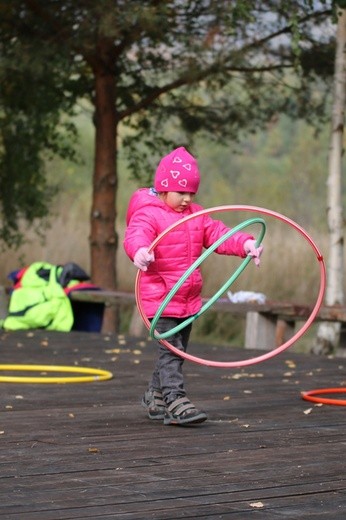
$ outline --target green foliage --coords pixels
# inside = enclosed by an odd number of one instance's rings
[[[228,204],[247,204],[265,207],[278,211],[291,217],[309,229],[317,229],[321,232],[326,231],[326,182],[328,163],[329,137],[330,123],[323,125],[319,132],[302,120],[294,120],[283,115],[256,133],[244,136],[231,146],[215,143],[205,136],[196,138],[193,150],[200,164],[202,179],[197,201],[206,207]],[[66,200],[71,201],[70,211],[80,197],[84,199],[83,207],[86,207],[90,198],[93,158],[91,153],[93,137],[90,126],[86,125],[85,117],[78,117],[76,123],[81,137],[77,152],[84,158],[84,164],[77,166],[67,161],[53,161],[49,166],[49,178],[55,180],[63,190],[62,205]],[[129,181],[130,171],[121,147],[118,158],[119,188],[118,215],[120,224],[124,224],[128,200],[135,189],[142,185],[142,180]],[[148,180],[146,185],[151,187],[156,164],[160,161],[158,153],[153,151],[152,161],[154,166],[145,172]]]
[[[203,182],[198,197],[203,197],[203,204],[208,207],[223,204],[246,204],[270,208],[290,216],[307,227],[325,230],[326,222],[326,203],[325,182],[327,175],[329,140],[329,125],[325,124],[318,132],[302,120],[293,121],[285,115],[275,120],[264,130],[259,130],[256,134],[243,137],[240,142],[230,147],[214,144],[205,139],[197,139],[195,148],[201,165]]]
[[[157,156],[173,146],[187,143],[193,147],[193,136],[206,136],[218,143],[236,142],[246,133],[255,132],[279,113],[285,112],[293,117],[306,118],[314,122],[323,116],[330,71],[328,65],[333,39],[324,29],[330,20],[331,10],[325,4],[302,0],[278,1],[213,1],[193,2],[144,0],[91,2],[87,0],[57,2],[53,0],[0,0],[0,85],[0,117],[1,121],[0,152],[0,212],[2,219],[0,237],[8,244],[21,240],[18,222],[22,217],[30,223],[48,214],[55,187],[45,178],[44,160],[54,154],[74,160],[76,132],[70,119],[79,100],[87,100],[97,114],[115,110],[117,126],[121,124],[123,156],[127,161],[133,177],[148,183]],[[99,98],[95,90],[95,76],[112,77],[115,94],[115,107],[95,105]],[[109,143],[106,136],[98,136],[98,142]],[[98,133],[98,120],[94,117],[95,128]]]
[[[341,7],[339,8],[345,9],[346,7],[346,0],[335,0],[334,3],[336,7]]]
[[[14,31],[11,22],[15,10],[12,4],[13,12],[1,10],[4,14],[0,31],[1,45],[0,90],[0,205],[1,215],[0,238],[4,244],[18,246],[23,240],[22,226],[23,220],[30,226],[34,226],[37,232],[43,231],[41,220],[46,218],[50,211],[53,198],[56,192],[56,185],[48,182],[45,167],[47,158],[57,156],[76,160],[74,145],[77,137],[75,126],[66,116],[73,115],[75,101],[71,79],[63,77],[64,58],[51,50],[48,46],[38,46],[38,42],[30,39],[35,30],[29,21],[19,20]],[[20,39],[18,32],[23,31]]]

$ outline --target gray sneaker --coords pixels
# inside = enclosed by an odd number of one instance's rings
[[[147,410],[148,417],[153,420],[163,420],[165,416],[166,407],[161,391],[150,389],[144,393],[141,403],[143,407]]]

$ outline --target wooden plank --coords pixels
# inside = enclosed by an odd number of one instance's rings
[[[254,302],[238,303],[234,303],[226,299],[220,299],[213,304],[213,311],[244,315],[248,312],[259,312],[270,315],[290,321],[290,318],[297,320],[304,320],[308,318],[312,311],[313,307],[308,305],[303,305],[287,302],[268,301],[262,305]],[[117,291],[100,291],[84,290],[82,291],[74,291],[70,293],[71,299],[78,301],[103,302],[107,305],[130,304],[136,305],[134,293],[130,293]],[[321,306],[316,318],[316,320],[346,322],[346,306],[340,305],[334,305],[332,306]],[[204,303],[209,300],[203,299]]]
[[[135,297],[134,293],[123,292],[119,291],[99,290],[79,290],[71,291],[69,295],[72,300],[81,301],[93,302],[98,303],[104,303],[107,305],[115,305],[120,303],[125,304],[135,304]]]
[[[300,392],[311,388],[341,386],[344,380],[345,364],[340,360],[297,354],[292,349],[265,363],[244,368],[222,370],[186,362],[183,367],[190,398],[208,412],[209,420],[200,426],[187,428],[169,427],[147,419],[139,401],[151,374],[156,353],[156,343],[148,340],[88,333],[58,333],[43,331],[1,333],[0,344],[3,363],[32,363],[95,367],[112,370],[114,377],[111,381],[78,384],[44,385],[1,383],[0,434],[0,518],[6,520],[61,520],[129,519],[232,518],[241,520],[255,516],[265,520],[316,518],[343,519],[346,506],[346,464],[343,456],[346,419],[343,406],[316,406],[301,399]],[[191,343],[189,351],[203,357],[223,360],[240,359],[250,354],[240,348],[218,347]]]

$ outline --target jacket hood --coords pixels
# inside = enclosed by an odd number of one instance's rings
[[[133,214],[139,209],[141,209],[146,206],[159,206],[161,207],[165,205],[157,196],[155,192],[154,192],[152,188],[141,188],[133,193],[129,202],[126,217],[126,225],[129,225],[130,220]]]

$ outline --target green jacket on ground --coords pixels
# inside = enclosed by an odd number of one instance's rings
[[[9,308],[9,312],[2,324],[3,328],[7,330],[19,330],[43,328],[43,329],[68,332],[72,328],[74,319],[71,303],[63,288],[58,281],[58,276],[60,267],[47,263],[35,262],[26,269],[21,279],[19,286],[15,288],[10,298]],[[45,279],[38,274],[41,269],[50,271],[49,280]]]

